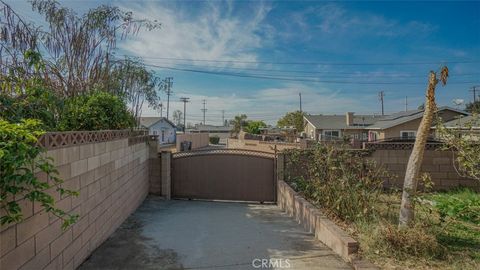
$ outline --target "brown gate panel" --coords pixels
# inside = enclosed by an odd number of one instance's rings
[[[185,152],[176,154],[172,158],[172,197],[181,198],[218,200],[259,201],[275,201],[274,172],[274,156],[271,154],[252,151],[242,151],[228,149],[223,150]]]

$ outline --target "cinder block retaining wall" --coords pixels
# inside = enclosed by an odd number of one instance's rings
[[[284,211],[291,216],[308,231],[315,234],[315,237],[334,251],[346,261],[352,263],[353,269],[378,269],[376,266],[364,260],[359,259],[358,254],[359,243],[351,237],[343,230],[333,222],[323,215],[321,211],[295,192],[286,182],[280,179],[277,183],[277,205]]]
[[[62,221],[46,213],[36,204],[25,201],[21,202],[25,219],[21,224],[0,227],[0,269],[76,269],[87,257],[94,250],[113,233],[118,226],[141,204],[149,191],[149,155],[148,144],[143,140],[130,140],[126,138],[117,140],[73,146],[48,151],[47,155],[53,157],[61,177],[65,180],[64,187],[80,191],[80,196],[74,197],[59,198],[56,192],[52,192],[58,201],[57,207],[80,215],[79,221],[64,232],[60,227]]]
[[[424,156],[421,170],[425,173],[428,173],[434,183],[434,189],[439,190],[445,190],[460,186],[473,188],[480,191],[480,182],[477,180],[468,178],[460,177],[456,171],[454,165],[454,161],[453,152],[449,151],[433,150],[426,150]],[[411,151],[411,149],[378,149],[373,151],[370,157],[373,160],[380,166],[384,168],[391,175],[385,179],[384,186],[402,188],[405,175],[406,168]]]
[[[283,181],[278,181],[277,192],[277,205],[288,214],[294,218],[298,222],[308,231],[315,234],[316,238],[331,248],[344,259],[348,261],[350,256],[358,251],[358,243],[335,224],[324,216],[319,209],[314,206],[295,192],[288,184]]]
[[[320,210],[294,191],[284,180],[285,174],[285,155],[279,154],[277,160],[277,205],[290,216],[291,216],[308,231],[315,234],[316,238],[334,251],[346,261],[351,263],[354,269],[378,269],[376,266],[367,261],[360,259],[358,255],[359,243],[351,237],[343,230],[333,222],[326,217]]]

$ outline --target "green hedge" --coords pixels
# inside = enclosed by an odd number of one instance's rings
[[[219,144],[220,138],[217,136],[213,136],[209,138],[210,144]]]
[[[62,131],[85,130],[114,130],[131,128],[135,126],[135,120],[131,113],[128,110],[125,103],[118,97],[108,93],[99,91],[95,91],[87,95],[83,95],[68,99],[65,101],[65,105],[58,127]]]

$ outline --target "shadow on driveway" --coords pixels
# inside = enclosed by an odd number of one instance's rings
[[[266,205],[196,201],[165,201],[159,198],[150,196],[116,231],[113,235],[96,250],[79,268],[83,270],[96,269],[351,269],[351,267],[332,251],[307,232],[291,218],[285,214],[275,205]]]

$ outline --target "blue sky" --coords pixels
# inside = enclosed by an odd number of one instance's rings
[[[159,20],[164,26],[152,32],[142,31],[136,36],[118,44],[118,55],[142,56],[147,64],[164,67],[151,67],[161,77],[174,77],[171,111],[184,107],[177,101],[181,95],[192,98],[187,108],[187,122],[196,123],[201,121],[202,99],[207,101],[207,124],[220,124],[223,110],[227,119],[244,112],[252,119],[261,120],[274,124],[280,116],[299,107],[298,93],[302,93],[303,108],[307,113],[344,114],[347,110],[359,113],[380,113],[378,91],[385,91],[385,107],[387,113],[403,110],[406,95],[410,110],[422,104],[429,70],[438,70],[442,63],[450,67],[451,77],[447,86],[437,88],[437,100],[439,104],[453,106],[452,99],[472,100],[471,86],[480,84],[480,2],[466,2],[428,1],[424,2],[356,1],[340,2],[307,1],[59,1],[81,13],[91,7],[106,3],[133,11],[135,16]],[[32,20],[40,19],[32,14],[27,3],[10,1],[13,7]],[[145,108],[144,115],[155,115],[152,110]],[[228,76],[219,74],[231,74],[243,76]]]

